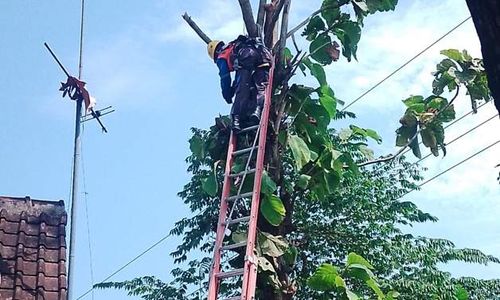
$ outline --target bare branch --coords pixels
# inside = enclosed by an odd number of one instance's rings
[[[286,39],[286,37],[288,29],[288,21],[289,13],[291,2],[291,0],[284,0],[285,4],[284,3],[283,14],[282,19],[280,36],[278,53],[279,55],[277,60],[281,62],[283,58],[283,52],[286,46],[287,37]]]
[[[424,128],[425,130],[425,126],[420,126],[420,127],[411,139],[400,149],[394,154],[381,158],[364,162],[357,165],[359,167],[361,167],[377,163],[386,162],[390,161],[396,158],[403,153],[417,137]],[[455,95],[449,103],[442,109],[436,114],[435,114],[429,122],[429,123],[433,121],[435,119],[444,111],[452,105],[452,104],[458,96],[459,92],[459,88],[457,85],[457,91]]]
[[[257,25],[262,29],[264,25],[265,11],[265,7],[267,3],[267,0],[260,0],[259,5],[259,7],[257,17]]]
[[[249,36],[252,37],[257,37],[258,33],[257,26],[254,19],[251,4],[248,0],[239,0],[239,2],[241,9],[244,22]]]
[[[286,0],[274,0],[272,4],[273,8],[273,10],[268,11],[269,16],[268,19],[267,28],[265,33],[267,37],[268,36],[272,34],[272,29],[273,31],[278,20],[285,3],[288,1]]]
[[[184,15],[182,15],[183,18],[198,35],[204,42],[208,44],[211,40],[200,28],[192,19],[186,12]]]

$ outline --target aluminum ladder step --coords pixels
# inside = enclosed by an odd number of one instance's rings
[[[258,146],[254,146],[256,147],[251,147],[240,150],[235,151],[231,154],[234,156],[236,156],[243,155],[249,153],[253,150],[257,150],[258,148]],[[257,153],[259,151],[253,151],[253,153]]]
[[[247,198],[252,197],[253,193],[254,192],[247,192],[242,194],[229,197],[225,200],[230,201],[232,201],[243,198]]]
[[[241,134],[255,130],[259,128],[260,124],[258,125],[251,126],[244,128],[237,133],[240,134]]]
[[[246,174],[248,175],[250,174],[254,174],[256,171],[255,167],[254,169],[245,170],[238,173],[234,173],[229,175],[230,178],[233,178],[242,176]]]
[[[250,216],[245,216],[247,217],[243,217],[229,220],[230,221],[226,221],[222,224],[227,225],[232,225],[244,222],[248,222],[250,220]]]
[[[219,279],[223,279],[233,277],[242,276],[244,273],[244,268],[240,268],[242,269],[237,269],[225,272],[216,273],[215,276]]]
[[[241,242],[224,246],[220,247],[222,248],[220,249],[224,251],[231,250],[239,248],[246,247],[247,243],[248,242],[245,241]]]
[[[241,295],[237,296],[235,296],[228,298],[224,298],[220,300],[241,300]]]

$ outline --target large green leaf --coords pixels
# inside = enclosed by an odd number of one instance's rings
[[[460,62],[464,60],[464,58],[462,54],[459,50],[455,49],[448,49],[444,50],[441,50],[440,53],[455,61]]]
[[[266,195],[271,194],[275,192],[277,188],[276,184],[271,178],[267,172],[268,171],[264,171],[262,175],[261,188],[261,193],[266,194]]]
[[[304,141],[303,139],[296,135],[290,135],[288,139],[288,144],[291,148],[297,170],[301,170],[303,166],[307,164],[311,159],[311,154],[309,149],[307,145]]]
[[[364,266],[370,269],[374,269],[374,267],[365,259],[361,256],[355,253],[352,252],[348,254],[346,265],[348,267],[354,264],[359,264]]]
[[[206,178],[202,181],[202,189],[209,195],[213,197],[217,196],[218,191],[217,172],[217,167],[219,163],[219,161],[217,161],[214,165],[212,174],[211,174]]]
[[[370,11],[370,13],[374,13],[378,11],[385,11],[394,10],[398,2],[398,0],[366,0],[367,5]]]
[[[322,105],[315,104],[313,103],[309,103],[311,104],[305,106],[304,109],[308,116],[314,119],[317,123],[317,127],[319,127],[321,131],[325,132],[331,120],[330,115],[326,108]]]
[[[321,64],[326,65],[331,64],[333,60],[329,53],[327,51],[328,47],[331,46],[332,42],[330,36],[327,34],[321,34],[310,44],[310,48],[309,48],[311,55],[312,58]]]
[[[280,225],[284,218],[286,214],[286,210],[281,200],[278,196],[274,195],[264,195],[260,209],[262,214],[265,218],[271,225],[276,226]]]
[[[334,96],[333,90],[328,86],[322,86],[320,89],[320,104],[327,110],[329,114],[332,119],[336,116],[336,104],[337,106],[336,100]]]
[[[338,24],[335,28],[334,32],[341,42],[342,44],[342,54],[350,61],[352,56],[356,59],[357,46],[359,41],[361,37],[361,29],[359,24],[355,22],[351,21],[345,21]]]
[[[300,175],[296,185],[301,189],[304,190],[306,189],[308,185],[311,178],[311,176],[303,174],[301,175]]]
[[[318,34],[319,31],[321,31],[325,30],[325,26],[324,22],[321,17],[317,16],[315,16],[310,20],[303,33],[302,34],[302,35],[307,37],[305,38],[310,41],[314,40]]]
[[[320,291],[328,291],[334,289],[336,286],[336,278],[338,274],[337,268],[330,264],[325,263],[320,266],[308,280],[308,284],[312,289]]]
[[[333,25],[335,21],[337,21],[340,15],[340,9],[338,6],[338,1],[336,0],[324,0],[322,4],[322,8],[321,15],[326,21],[328,26],[332,26]]]

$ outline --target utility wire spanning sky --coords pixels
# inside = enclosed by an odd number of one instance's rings
[[[179,16],[187,10],[211,38],[229,39],[242,32],[243,26],[236,1],[223,0],[205,1],[152,0],[146,3],[111,1],[87,1],[82,77],[101,108],[112,104],[117,111],[103,118],[110,134],[101,134],[96,122],[86,122],[83,143],[85,175],[85,191],[87,195],[95,280],[100,281],[167,234],[175,221],[190,214],[176,194],[189,179],[184,159],[189,153],[188,141],[191,127],[206,128],[212,124],[214,117],[229,110],[220,95],[216,68],[207,57],[204,45]],[[0,85],[3,115],[0,121],[0,194],[10,196],[30,196],[35,199],[69,200],[73,131],[74,103],[60,97],[59,84],[65,77],[42,46],[47,41],[72,74],[77,75],[80,3],[57,0],[51,2],[6,1],[0,2]],[[449,0],[434,2],[401,0],[396,11],[368,17],[359,47],[358,62],[347,63],[343,60],[328,68],[328,76],[338,98],[349,103],[469,15],[464,0]],[[500,239],[498,235],[500,207],[500,188],[496,182],[499,146],[497,145],[403,198],[414,201],[420,208],[440,218],[439,223],[419,225],[409,229],[412,233],[451,239],[460,247],[472,247],[500,257]],[[378,155],[392,153],[398,118],[404,110],[401,100],[412,94],[430,94],[432,78],[430,74],[440,59],[439,50],[447,48],[467,49],[475,56],[480,56],[479,45],[472,22],[469,21],[348,109],[358,114],[357,125],[375,129],[385,138],[382,146],[372,145]],[[445,158],[428,158],[422,163],[429,169],[425,174],[427,180],[499,139],[498,120],[492,120],[451,145]],[[112,278],[120,280],[152,274],[168,280],[173,260],[168,256],[180,239],[169,238]],[[75,295],[80,296],[91,287],[87,228],[82,202],[77,236],[76,267],[77,284]],[[447,142],[494,115],[493,105],[486,104],[476,115],[469,116],[447,130]],[[443,266],[457,275],[471,275],[487,278],[500,277],[500,265],[481,267],[462,264]],[[320,1],[293,1],[291,25],[299,23]],[[96,290],[94,299],[125,299],[124,292]],[[457,101],[457,117],[471,110],[467,96],[461,95]],[[334,122],[335,127],[347,124]],[[92,299],[90,293],[82,299]]]

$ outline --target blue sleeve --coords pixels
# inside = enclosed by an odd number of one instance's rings
[[[216,63],[219,69],[219,73],[222,92],[223,98],[227,101],[225,102],[231,103],[231,102],[233,95],[233,91],[231,85],[231,81],[232,81],[228,65],[225,59],[217,59]]]

